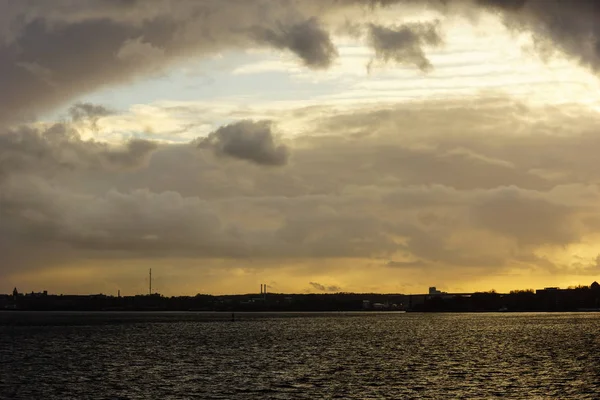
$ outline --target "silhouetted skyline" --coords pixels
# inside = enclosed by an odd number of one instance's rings
[[[411,295],[403,294],[352,293],[306,294],[267,293],[261,283],[260,292],[241,295],[226,295],[216,296],[201,294],[194,296],[177,296],[165,297],[157,293],[127,296],[113,296],[101,294],[89,295],[53,295],[46,292],[20,294],[16,287],[11,295],[0,295],[0,309],[50,311],[60,310],[95,311],[362,311],[418,311],[422,312],[533,311],[600,311],[600,285],[595,281],[589,286],[579,286],[574,288],[562,289],[554,287],[535,290],[516,290],[509,293],[498,293],[494,291],[467,293],[447,293],[430,286],[428,293]]]

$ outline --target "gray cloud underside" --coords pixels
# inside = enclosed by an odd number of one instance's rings
[[[110,85],[125,83],[137,77],[159,72],[172,63],[191,55],[206,55],[224,50],[265,45],[294,53],[309,68],[324,68],[332,63],[337,53],[332,43],[330,31],[335,30],[335,24],[356,9],[368,10],[400,3],[422,4],[414,0],[364,1],[358,0],[308,0],[293,2],[262,0],[216,0],[171,2],[155,0],[149,2],[84,0],[76,2],[66,0],[25,2],[2,0],[0,7],[0,123],[31,118],[40,112],[50,110],[82,94]],[[543,0],[516,1],[482,0],[428,0],[426,4],[446,12],[469,12],[475,6],[503,13],[506,23],[513,28],[533,31],[541,51],[558,48],[596,71],[599,65],[600,13],[594,0],[549,1]],[[373,25],[370,32],[371,42],[380,58],[415,64],[424,69],[430,68],[421,46],[437,44],[439,37],[432,29],[417,29],[413,26],[385,27]]]
[[[329,67],[337,56],[337,50],[331,40],[329,33],[321,26],[316,18],[312,18],[290,27],[282,26],[276,30],[272,29],[256,28],[253,32],[259,42],[263,42],[279,49],[286,49],[298,55],[303,62],[309,67],[319,69]]]
[[[69,114],[73,121],[79,121],[85,119],[95,119],[109,115],[113,114],[109,109],[103,106],[89,103],[82,103],[80,102],[75,104],[69,108]]]
[[[395,27],[387,27],[374,24],[370,24],[368,28],[368,37],[371,45],[375,52],[375,59],[385,62],[393,61],[399,64],[414,64],[420,69],[425,72],[429,71],[434,68],[425,55],[423,46],[438,46],[442,44],[442,39],[438,30],[438,24],[434,23],[414,23]]]
[[[53,148],[53,137],[28,137],[28,141],[4,144],[0,160],[9,161],[0,189],[1,251],[9,266],[24,268],[82,257],[178,257],[279,259],[368,258],[393,261],[390,267],[412,268],[453,266],[496,269],[517,263],[548,269],[557,267],[535,254],[540,246],[564,246],[600,232],[597,155],[600,141],[595,131],[598,115],[569,109],[536,111],[541,119],[533,123],[522,117],[534,111],[520,105],[481,102],[477,110],[467,105],[434,103],[348,114],[335,114],[325,108],[314,115],[328,115],[315,121],[318,136],[298,138],[294,145],[294,156],[284,169],[250,168],[244,163],[227,163],[190,145],[160,147],[150,154],[134,145],[116,152],[65,134],[65,127],[59,129],[60,146]],[[131,165],[118,157],[146,158],[126,173],[115,173],[113,168],[81,168],[110,162],[121,168]],[[79,167],[72,169],[61,168],[66,156],[57,149],[65,150]]]
[[[288,162],[289,154],[288,148],[282,144],[277,144],[272,129],[272,123],[269,121],[259,121],[244,120],[221,127],[204,138],[198,141],[198,148],[212,150],[217,156],[234,158],[251,162],[259,165],[268,166],[280,166],[284,165]]]

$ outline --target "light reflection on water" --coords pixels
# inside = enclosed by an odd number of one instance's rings
[[[261,315],[237,314],[235,323],[223,314],[218,321],[207,322],[207,314],[174,313],[136,314],[67,314],[55,317],[56,325],[44,314],[29,314],[26,326],[0,326],[0,398],[34,399],[99,398],[147,399],[151,398],[270,399],[306,399],[329,398],[358,399],[383,398],[399,399],[494,398],[533,398],[594,399],[600,397],[600,314],[381,314],[377,313],[331,314]]]

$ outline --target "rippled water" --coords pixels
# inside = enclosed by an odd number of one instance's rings
[[[60,324],[52,325],[47,318],[37,327],[33,316],[26,325],[0,326],[0,398],[35,399],[117,399],[188,399],[316,399],[329,398],[352,399],[376,399],[525,398],[600,399],[600,314],[331,314],[311,315],[237,315],[237,320],[206,321],[207,317],[191,314],[119,316],[63,315]]]

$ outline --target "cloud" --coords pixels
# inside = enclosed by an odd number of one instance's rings
[[[217,156],[235,158],[251,162],[264,166],[281,166],[287,163],[289,156],[289,150],[285,145],[276,143],[272,130],[272,121],[259,121],[243,120],[222,127],[211,133],[205,138],[200,140],[198,146],[203,149],[211,149]]]
[[[113,112],[104,106],[95,104],[78,102],[69,108],[68,112],[73,121],[79,121],[85,119],[89,119],[96,120],[101,117],[107,116],[113,114]]]
[[[470,17],[482,10],[498,13],[503,19],[507,26],[521,32],[531,32],[536,43],[536,49],[543,57],[549,57],[556,51],[562,51],[569,57],[596,72],[600,70],[600,28],[597,22],[600,13],[595,0],[554,1],[550,3],[545,0],[451,0],[440,2],[427,2],[430,6],[435,7],[439,12],[449,14],[455,13]],[[409,4],[411,0],[390,0],[392,1],[378,3],[383,6]]]
[[[309,286],[310,285],[315,289],[319,291],[326,292],[340,292],[341,290],[342,289],[338,286],[334,285],[323,285],[317,282],[309,282]]]
[[[432,68],[422,47],[439,45],[441,41],[436,24],[416,23],[393,26],[382,26],[373,16],[376,10],[396,5],[415,5],[413,0],[370,1],[364,0],[308,0],[300,2],[275,2],[264,0],[237,0],[225,2],[217,0],[172,2],[156,0],[147,8],[140,2],[131,2],[83,0],[78,2],[63,0],[48,2],[38,0],[27,2],[1,2],[0,10],[0,123],[7,124],[30,119],[64,104],[83,94],[113,85],[124,84],[162,71],[181,60],[212,55],[226,50],[252,48],[258,44],[268,47],[287,50],[297,55],[304,65],[316,69],[329,67],[338,54],[330,36],[349,18],[355,18],[358,24],[371,23],[369,37],[376,54],[376,60],[415,65],[424,70]],[[456,0],[449,2],[430,0],[425,4],[442,13],[458,12],[468,15],[483,10],[499,11],[509,26],[534,33],[539,49],[557,48],[585,65],[597,71],[600,59],[597,43],[600,38],[595,0],[578,0],[548,4],[545,0],[514,1],[506,2],[486,0]]]
[[[471,208],[471,214],[476,222],[487,229],[518,240],[522,245],[562,244],[575,242],[581,239],[573,223],[573,217],[577,208],[563,204],[557,204],[540,196],[531,196],[516,188],[497,189],[497,195],[483,200]]]
[[[449,268],[498,271],[516,264],[548,269],[535,254],[544,248],[560,248],[590,240],[600,227],[592,218],[599,212],[600,189],[593,183],[600,179],[595,161],[600,142],[594,132],[598,117],[580,110],[528,109],[508,102],[474,108],[468,103],[430,102],[372,111],[341,113],[325,107],[311,109],[314,128],[321,135],[297,137],[293,143],[294,157],[285,168],[250,168],[244,163],[226,163],[189,145],[158,146],[133,141],[129,146],[117,148],[81,139],[70,125],[59,124],[44,130],[0,135],[0,164],[4,174],[0,190],[2,230],[5,243],[1,251],[13,265],[31,269],[39,265],[25,250],[34,246],[49,256],[39,259],[48,264],[67,258],[143,258],[184,257],[288,263],[292,260],[396,260],[388,265],[403,271],[442,271]],[[203,146],[216,153],[256,163],[273,163],[270,129],[271,123],[243,121],[217,129]],[[546,179],[529,171],[553,167],[561,172],[561,178]],[[377,126],[377,134],[347,136],[347,126],[367,130]],[[556,124],[565,130],[555,135],[547,135],[547,126]],[[517,123],[519,135],[506,135],[506,127]],[[447,134],[457,120],[461,122],[460,134]],[[523,118],[514,112],[537,116],[544,124]]]
[[[294,53],[310,68],[320,69],[329,67],[337,56],[337,50],[332,41],[328,33],[319,23],[317,19],[313,17],[303,22],[290,26],[292,27],[281,26],[277,30],[271,29],[263,29],[257,28],[253,30],[257,40],[280,49],[286,49]]]
[[[152,7],[146,7],[139,2],[127,2],[84,0],[75,3],[68,0],[59,0],[50,5],[45,1],[0,3],[0,86],[0,123],[7,124],[30,119],[38,114],[55,108],[81,95],[107,86],[128,83],[135,79],[160,72],[177,61],[187,59],[191,56],[208,56],[224,50],[256,47],[256,36],[249,32],[262,32],[262,45],[292,51],[307,65],[313,68],[322,68],[330,64],[336,53],[327,30],[316,21],[315,16],[323,17],[345,8],[359,6],[354,2],[338,2],[333,0],[275,3],[263,0],[236,0],[225,3],[215,0],[199,2],[186,0],[175,2],[158,0],[152,1]]]
[[[101,86],[103,82],[116,82],[133,73],[132,66],[116,60],[114,54],[124,39],[134,28],[127,27],[109,19],[90,20],[73,23],[65,22],[53,24],[40,16],[26,23],[16,35],[14,42],[0,44],[0,84],[4,89],[0,99],[0,122],[10,121],[17,115],[25,113],[33,115],[38,112],[47,110],[76,94]],[[24,68],[18,65],[31,65],[36,64],[36,69]],[[44,71],[43,75],[35,71]]]
[[[207,291],[245,291],[245,286],[229,287],[232,275],[237,282],[247,282],[250,275],[286,282],[281,290],[303,290],[311,280],[327,287],[320,277],[344,277],[343,290],[418,292],[432,284],[431,275],[448,287],[496,287],[496,279],[513,280],[504,287],[513,288],[515,276],[554,277],[589,272],[598,251],[594,244],[600,235],[597,154],[600,144],[595,128],[600,121],[597,113],[565,104],[559,108],[528,107],[514,102],[482,99],[475,107],[470,101],[432,101],[351,111],[323,106],[268,114],[275,124],[299,118],[309,125],[311,134],[286,143],[294,155],[284,168],[250,168],[246,162],[226,162],[189,144],[159,146],[133,169],[105,154],[130,151],[124,146],[114,147],[70,136],[77,125],[66,124],[34,130],[20,142],[1,145],[0,163],[5,173],[0,181],[0,252],[5,260],[0,275],[19,288],[39,276],[51,276],[53,271],[71,271],[62,276],[77,276],[94,264],[94,273],[77,279],[102,282],[99,276],[142,275],[149,264],[179,276],[184,285],[200,275]],[[550,179],[530,172],[535,169],[561,172]],[[6,160],[20,160],[19,168],[4,169]],[[395,286],[397,282],[412,282],[413,289]],[[196,286],[184,290],[195,294]],[[171,290],[181,294],[181,285]]]
[[[46,128],[22,127],[4,132],[0,134],[0,178],[16,173],[30,173],[51,176],[63,170],[71,170],[75,169],[92,170],[104,169],[109,170],[121,170],[134,169],[142,166],[148,161],[150,156],[157,148],[156,143],[141,139],[135,139],[125,143],[124,146],[112,146],[91,140],[82,140],[77,129],[69,123],[57,123]],[[79,119],[83,112],[81,108],[71,109],[77,114],[74,118]],[[89,116],[90,111],[101,112],[100,108],[85,111]]]
[[[309,69],[330,67],[338,56],[332,38],[342,20],[356,16],[376,54],[374,61],[414,65],[426,71],[432,67],[424,50],[441,44],[441,26],[434,23],[385,24],[366,5],[421,4],[415,1],[328,1],[276,2],[260,0],[153,2],[150,8],[139,2],[60,1],[0,2],[0,252],[5,260],[0,275],[96,261],[134,260],[192,259],[198,271],[213,263],[215,270],[261,264],[266,269],[284,265],[313,264],[301,281],[303,286],[318,271],[363,274],[372,261],[389,274],[419,274],[427,280],[434,273],[458,280],[467,275],[477,279],[511,271],[544,271],[551,274],[570,268],[590,274],[597,265],[595,244],[600,235],[597,155],[600,148],[598,113],[565,104],[553,109],[529,107],[503,99],[478,98],[477,105],[459,100],[415,103],[351,111],[322,106],[287,111],[248,109],[226,118],[266,118],[270,121],[246,119],[219,128],[197,142],[203,152],[190,145],[163,145],[137,138],[115,145],[84,139],[83,128],[111,118],[114,126],[123,126],[125,118],[100,105],[79,102],[69,109],[70,123],[10,125],[97,90],[160,72],[181,60],[224,52],[262,47],[293,53]],[[549,2],[543,1],[455,1],[457,11],[497,11],[511,28],[532,32],[539,48],[559,50],[592,69],[598,70],[598,14],[592,1]],[[193,126],[214,124],[209,114],[187,120],[180,128],[169,119],[158,129],[166,137]],[[301,124],[310,134],[279,143],[274,126]],[[160,111],[172,116],[176,111],[158,106],[145,108],[146,116]],[[340,290],[336,286],[310,282],[317,291]],[[141,112],[127,130],[138,131],[145,114]],[[570,257],[582,248],[587,249],[575,266]],[[286,168],[250,168],[248,164],[282,166]],[[246,162],[222,162],[224,157]]]
[[[528,0],[476,0],[477,3],[484,6],[491,6],[509,10],[518,10],[522,9],[525,4],[526,4]]]
[[[101,105],[97,105],[95,104],[78,102],[69,108],[68,113],[74,123],[81,122],[85,122],[89,123],[90,127],[93,131],[98,131],[98,121],[100,118],[109,116],[115,113],[113,111]]]
[[[155,46],[148,42],[143,41],[141,37],[134,39],[129,39],[123,43],[117,54],[117,59],[132,62],[139,60],[144,60],[147,62],[155,62],[159,59],[165,56],[165,52],[162,48]]]
[[[558,1],[550,3],[544,0],[513,0],[509,1],[491,0],[476,0],[476,4],[485,8],[503,13],[506,25],[513,28],[532,32],[540,50],[547,53],[557,49],[597,72],[600,67],[600,48],[598,44],[600,37],[600,30],[597,21],[600,14],[595,0]]]
[[[114,149],[101,153],[103,158],[104,158],[112,165],[117,168],[126,169],[136,168],[145,163],[147,163],[148,159],[153,152],[158,148],[157,144],[151,141],[142,139],[132,139],[126,143],[125,148],[121,149]]]
[[[423,51],[423,46],[438,46],[442,44],[442,39],[438,31],[438,23],[414,23],[393,27],[387,27],[371,23],[368,27],[368,39],[375,52],[375,59],[385,63],[393,61],[399,64],[405,64],[414,65],[425,72],[432,70],[433,67]],[[374,61],[373,60],[369,64],[370,69]]]

